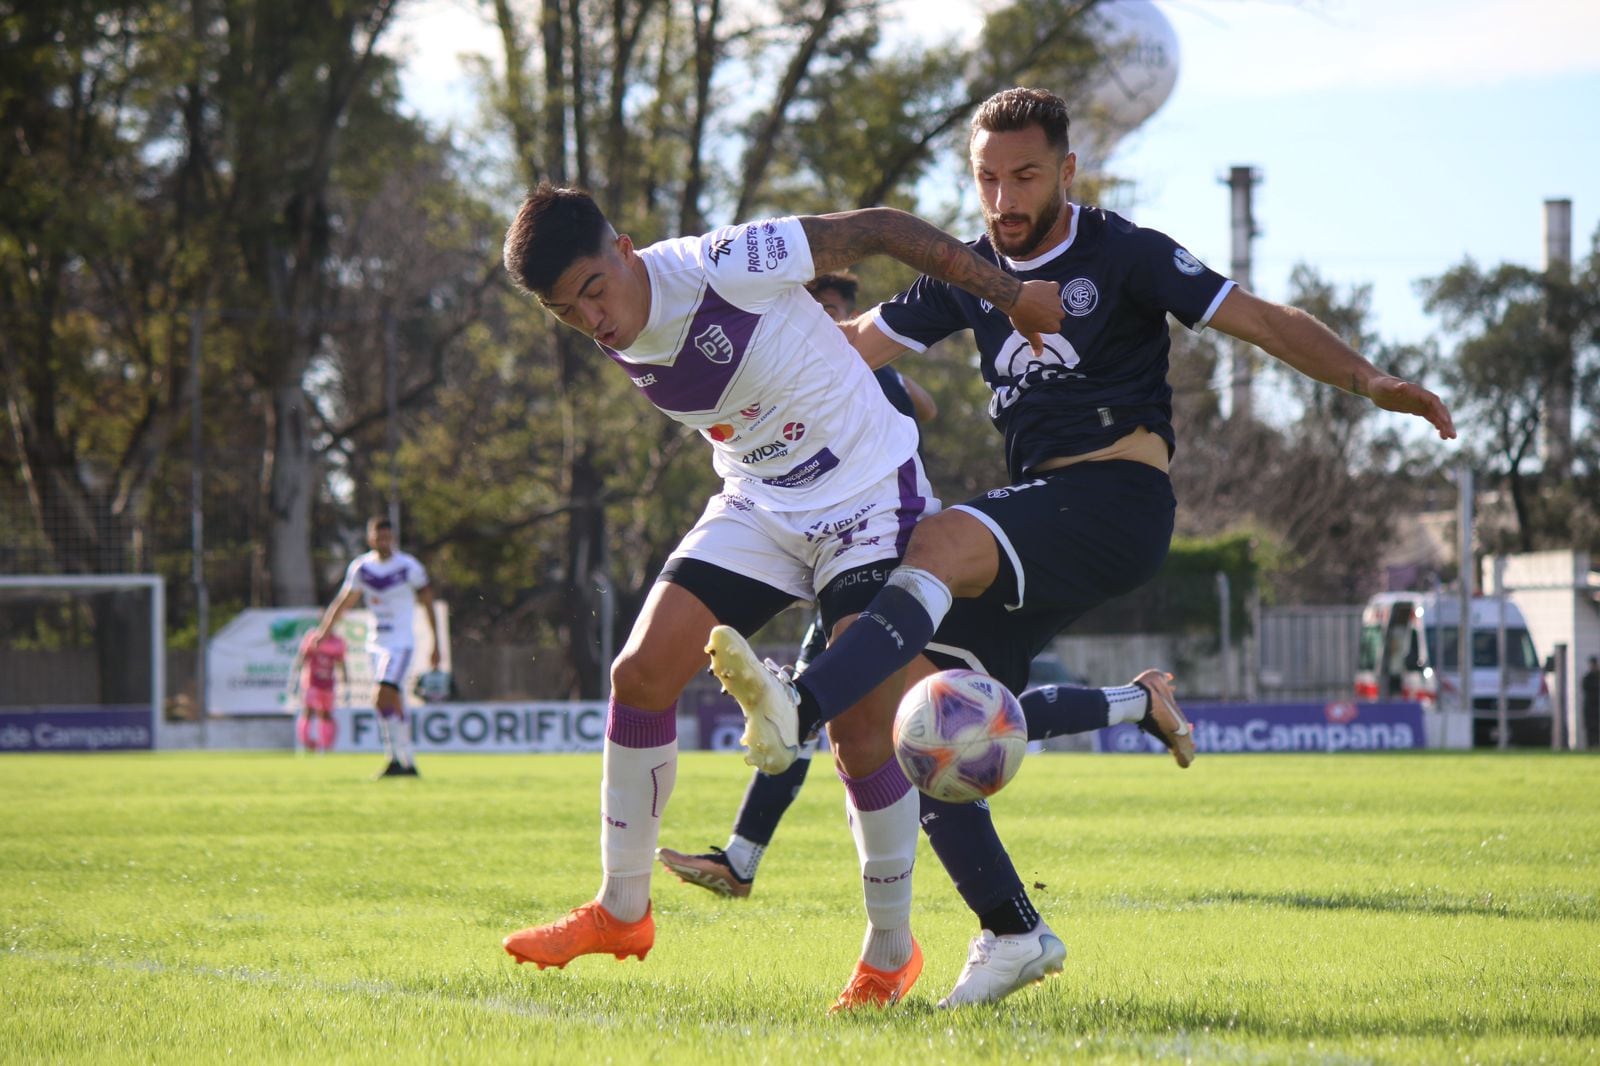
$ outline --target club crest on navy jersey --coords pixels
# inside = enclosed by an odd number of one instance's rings
[[[1062,288],[1061,302],[1064,311],[1074,317],[1083,317],[1093,312],[1099,303],[1099,291],[1091,280],[1083,277],[1077,277],[1066,283]]]

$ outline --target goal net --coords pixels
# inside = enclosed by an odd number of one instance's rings
[[[0,752],[152,749],[166,691],[163,580],[156,575],[12,575],[0,575]]]

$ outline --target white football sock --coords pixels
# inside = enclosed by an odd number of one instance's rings
[[[660,818],[674,785],[677,758],[676,705],[660,713],[641,711],[612,700],[604,748],[601,796],[601,841],[603,881],[598,898],[603,907],[620,921],[631,922],[641,919],[648,908],[650,877],[659,836]]]
[[[919,801],[893,757],[883,767],[861,779],[842,775],[846,785],[846,808],[861,865],[868,927],[862,946],[862,961],[881,970],[893,971],[907,963],[911,953],[910,918],[913,870],[918,829]]]
[[[400,714],[391,719],[391,729],[394,739],[393,747],[397,758],[404,767],[411,767],[413,763],[413,751],[410,733],[410,723],[403,710]]]
[[[1102,688],[1108,703],[1108,725],[1115,725],[1123,722],[1136,723],[1142,719],[1149,710],[1149,694],[1142,686],[1131,684],[1126,686]]]
[[[766,849],[766,845],[758,844],[734,833],[730,837],[724,852],[733,870],[740,878],[749,879],[753,878]]]

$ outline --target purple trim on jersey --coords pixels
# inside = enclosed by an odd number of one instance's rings
[[[763,484],[781,488],[800,488],[809,485],[839,465],[839,459],[827,448],[823,448],[820,452],[789,471],[776,477],[760,479]]]
[[[676,742],[676,702],[666,710],[658,713],[641,710],[619,702],[613,695],[610,703],[606,729],[606,739],[621,746],[635,749],[659,747]]]
[[[899,524],[895,544],[897,556],[904,557],[914,527],[926,511],[926,498],[919,494],[918,461],[913,457],[901,465],[897,473],[900,504],[895,513]]]
[[[896,758],[891,757],[877,770],[861,778],[850,777],[840,769],[839,774],[856,811],[866,812],[881,810],[890,806],[912,789],[910,783]]]
[[[699,305],[683,334],[685,343],[670,363],[648,364],[633,362],[620,352],[600,344],[601,349],[626,372],[653,405],[664,411],[681,413],[715,411],[742,363],[760,316],[733,306],[708,284]]]
[[[404,565],[386,575],[370,569],[367,565],[362,565],[358,570],[358,574],[364,584],[375,591],[382,591],[392,587],[407,579],[409,567]]]

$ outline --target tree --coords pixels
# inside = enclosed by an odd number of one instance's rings
[[[1548,275],[1511,263],[1482,270],[1470,259],[1439,276],[1420,282],[1427,310],[1440,316],[1455,348],[1445,376],[1460,422],[1470,427],[1463,446],[1501,480],[1510,496],[1515,523],[1510,547],[1520,550],[1571,545],[1575,538],[1593,540],[1596,528],[1594,503],[1573,491],[1577,480],[1572,470],[1544,469],[1538,447],[1550,397],[1574,394],[1579,411],[1595,410],[1600,314],[1591,281],[1600,275],[1600,253],[1592,251],[1576,278]]]

